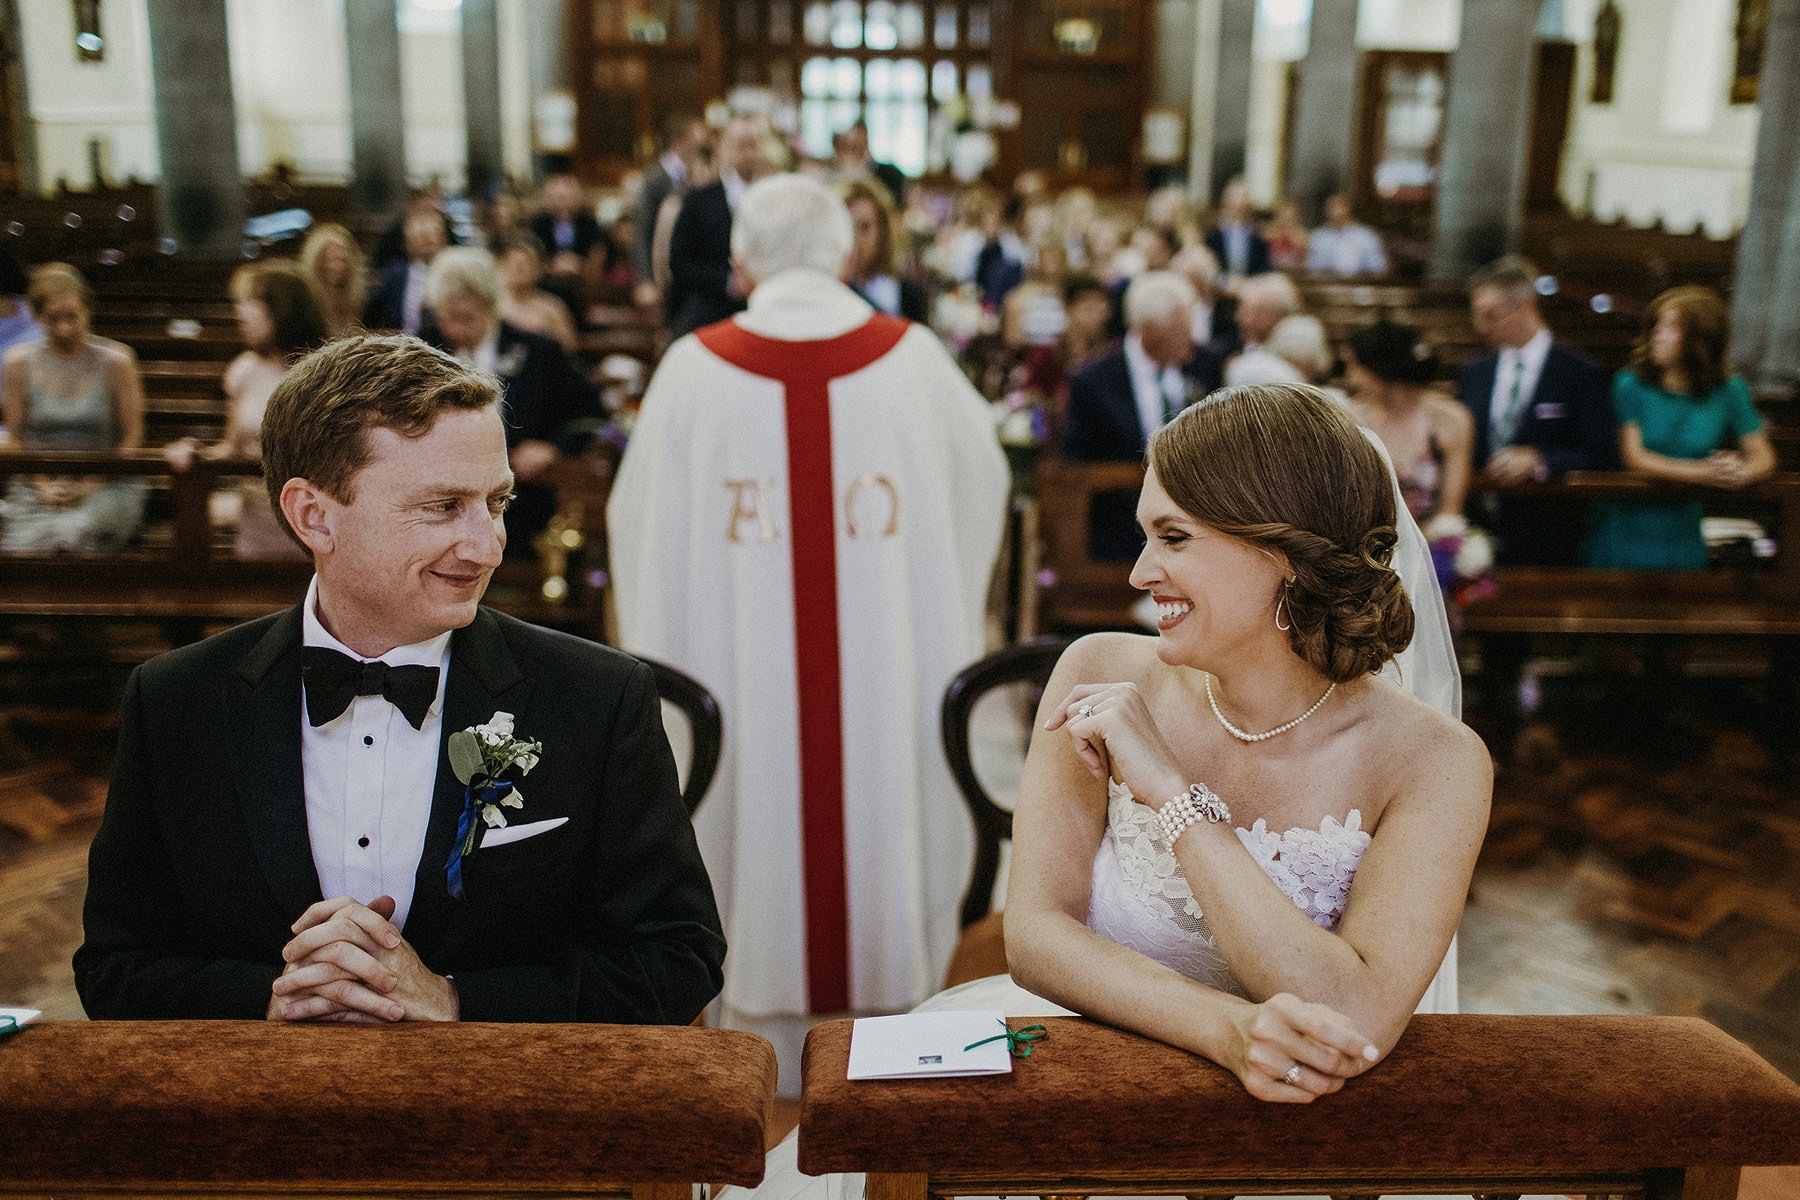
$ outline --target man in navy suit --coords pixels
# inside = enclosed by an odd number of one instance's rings
[[[764,140],[770,133],[761,117],[739,114],[728,123],[719,143],[720,176],[716,181],[687,193],[670,235],[669,252],[670,282],[664,310],[675,337],[727,318],[743,310],[748,289],[733,269],[730,246],[733,214],[746,187],[772,170]]]
[[[1119,349],[1086,367],[1071,377],[1060,448],[1066,459],[1096,461],[1142,461],[1149,436],[1189,404],[1220,386],[1222,365],[1214,352],[1195,345],[1192,328],[1195,292],[1185,278],[1171,271],[1150,271],[1136,276],[1125,293],[1124,303],[1128,332]],[[1134,558],[1142,542],[1135,520],[1134,494],[1096,494],[1091,515],[1091,556],[1106,559]]]
[[[1603,370],[1586,358],[1555,343],[1539,312],[1535,268],[1521,257],[1507,256],[1479,270],[1470,281],[1473,326],[1496,351],[1462,367],[1457,394],[1475,419],[1474,466],[1485,483],[1505,486],[1582,469],[1612,469],[1617,463],[1617,434],[1610,408],[1608,380]],[[1499,501],[1490,517],[1500,563],[1572,566],[1579,562],[1583,517],[1566,502],[1512,496]]]
[[[1247,185],[1240,179],[1233,179],[1221,194],[1218,225],[1205,235],[1204,242],[1218,260],[1230,284],[1247,277],[1264,274],[1272,269],[1267,242],[1254,228],[1254,208]]]
[[[82,1004],[94,1019],[465,1020],[688,1023],[721,988],[724,944],[716,905],[683,803],[649,668],[608,648],[502,617],[478,604],[501,557],[513,477],[493,378],[409,337],[343,338],[300,361],[271,396],[261,433],[268,488],[280,521],[312,553],[317,573],[301,605],[146,662],[129,680],[112,785],[90,858],[84,941],[73,962]],[[452,734],[478,727],[541,744],[517,794],[466,792],[449,750]],[[484,803],[504,799],[504,822],[489,821]]]

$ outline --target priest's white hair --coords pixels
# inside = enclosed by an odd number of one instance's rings
[[[1192,284],[1181,274],[1168,270],[1144,271],[1136,276],[1127,287],[1123,303],[1127,326],[1135,330],[1147,323],[1161,323],[1167,321],[1176,310],[1185,307],[1190,313],[1197,301],[1197,294]]]
[[[806,267],[840,279],[853,244],[853,224],[847,208],[834,190],[817,179],[792,173],[770,176],[751,185],[745,192],[732,221],[731,252],[752,280],[761,282],[789,269]]]

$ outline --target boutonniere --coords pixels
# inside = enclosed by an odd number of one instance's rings
[[[526,348],[521,345],[509,349],[505,354],[497,356],[494,367],[494,373],[503,379],[510,378],[518,373],[523,365],[526,354]]]
[[[504,808],[523,808],[523,797],[514,781],[500,777],[516,767],[518,775],[524,776],[537,764],[543,748],[541,742],[513,737],[514,719],[511,713],[497,712],[487,722],[451,734],[446,744],[451,766],[458,779],[465,784],[465,805],[459,818],[453,850],[446,864],[448,892],[456,900],[464,897],[461,876],[462,858],[474,850],[478,832],[477,813],[487,827],[506,827]]]

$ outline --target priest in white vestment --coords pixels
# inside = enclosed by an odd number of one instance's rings
[[[726,731],[723,762],[694,822],[725,922],[729,950],[720,1022],[769,1036],[782,1059],[782,1092],[797,1092],[800,1042],[813,1021],[832,1014],[905,1010],[936,990],[958,933],[957,908],[970,871],[973,831],[940,749],[938,705],[953,674],[984,654],[983,618],[988,582],[1000,539],[1010,476],[986,405],[928,329],[877,313],[840,280],[852,245],[851,217],[836,194],[819,181],[787,174],[754,183],[739,205],[731,238],[735,264],[753,286],[746,312],[676,341],[653,377],[607,507],[613,581],[622,647],[687,670],[719,697]]]

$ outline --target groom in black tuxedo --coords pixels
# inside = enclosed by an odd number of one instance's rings
[[[681,799],[650,670],[614,650],[514,621],[478,605],[506,541],[502,517],[513,486],[494,379],[408,337],[355,337],[331,344],[297,364],[270,399],[262,436],[268,486],[280,518],[313,555],[317,574],[301,606],[156,658],[131,676],[107,811],[91,851],[84,943],[74,958],[77,987],[90,1017],[688,1023],[719,990],[725,946],[709,882]],[[503,729],[510,713],[515,738],[542,742],[538,763],[504,775],[520,786],[491,829],[452,768],[449,735],[468,728]],[[459,863],[461,899],[446,878],[462,819],[477,836]]]

